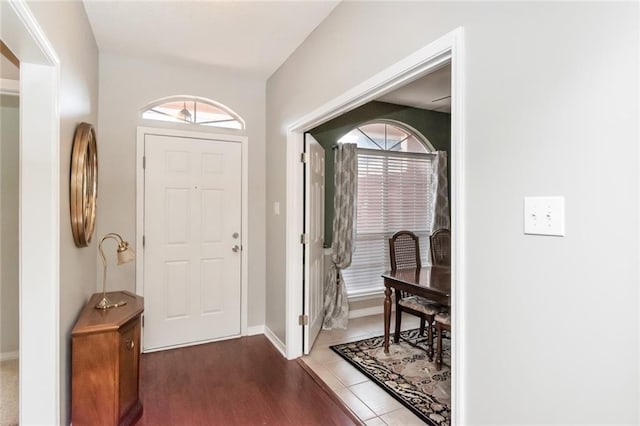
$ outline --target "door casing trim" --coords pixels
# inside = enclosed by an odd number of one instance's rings
[[[25,0],[8,0],[1,5],[0,37],[20,61],[20,101],[19,216],[19,424],[57,424],[61,422],[61,404],[66,395],[61,395],[60,360],[60,190],[60,113],[59,108],[60,60]]]
[[[451,193],[452,263],[452,286],[451,290],[452,310],[452,420],[452,424],[465,424],[465,419],[462,408],[466,405],[464,399],[465,379],[464,344],[466,340],[463,314],[465,310],[465,271],[466,265],[464,248],[465,235],[465,177],[464,173],[465,147],[464,84],[465,80],[464,53],[464,28],[458,27],[318,108],[312,111],[287,127],[286,154],[286,221],[288,225],[286,229],[285,308],[286,355],[288,359],[300,357],[303,351],[303,338],[301,328],[298,324],[298,315],[302,313],[303,303],[303,294],[301,282],[303,274],[302,253],[299,237],[304,230],[302,216],[304,201],[302,188],[303,180],[303,168],[299,160],[304,140],[304,132],[423,76],[428,74],[446,62],[451,61],[452,72],[451,173],[452,178]]]
[[[144,249],[143,245],[144,225],[144,171],[143,164],[145,135],[154,135],[193,138],[197,139],[238,142],[242,145],[241,174],[242,181],[241,188],[241,243],[242,247],[241,256],[241,335],[245,336],[248,332],[248,255],[249,251],[248,236],[248,137],[234,134],[213,133],[139,126],[137,130],[136,153],[136,258],[136,293],[144,297]],[[141,335],[144,340],[144,328]],[[232,338],[238,336],[230,336],[226,338]],[[212,341],[225,339],[213,339]],[[145,347],[143,342],[141,347]],[[154,351],[159,349],[155,347]]]

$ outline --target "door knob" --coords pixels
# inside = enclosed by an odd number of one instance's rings
[[[240,247],[238,245],[234,245],[232,248],[232,251],[237,253],[238,251],[239,253]]]

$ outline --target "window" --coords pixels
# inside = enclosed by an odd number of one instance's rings
[[[234,129],[245,129],[245,124],[241,117],[227,107],[208,99],[189,96],[174,97],[166,98],[154,102],[144,109],[142,113],[142,118],[176,123],[201,125]]]
[[[413,231],[419,236],[423,264],[428,264],[428,242],[430,218],[431,191],[430,189],[435,156],[430,154],[433,149],[428,142],[416,132],[395,123],[383,122],[374,122],[356,128],[340,139],[339,143],[351,142],[358,144],[358,179],[356,221],[356,240],[351,266],[343,271],[343,275],[349,296],[363,296],[381,292],[384,288],[383,281],[380,275],[390,267],[388,240],[396,231],[404,229]]]

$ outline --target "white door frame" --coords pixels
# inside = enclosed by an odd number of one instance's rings
[[[464,255],[465,224],[464,191],[464,80],[464,29],[459,27],[389,67],[298,120],[287,128],[286,208],[287,216],[286,243],[286,356],[290,359],[302,356],[302,332],[298,322],[298,315],[302,313],[302,249],[299,236],[303,231],[302,215],[304,202],[302,189],[303,171],[300,161],[300,154],[303,147],[304,132],[425,75],[450,59],[452,70],[452,100],[451,165],[452,183],[451,187],[452,265],[452,286],[451,290],[453,331],[452,336],[452,400],[453,406],[452,419],[454,423],[463,423],[464,419],[460,410],[464,405],[463,394],[465,372],[463,359],[465,338],[464,319],[465,260]]]
[[[164,136],[182,137],[209,140],[215,140],[239,142],[242,146],[241,173],[242,182],[241,191],[241,244],[242,248],[241,255],[241,335],[247,335],[248,325],[248,254],[249,250],[248,239],[248,137],[239,135],[202,132],[195,131],[145,127],[137,127],[136,164],[136,248],[137,252],[136,261],[136,293],[144,297],[144,249],[142,241],[144,233],[144,171],[143,164],[145,135],[150,134]],[[144,339],[144,329],[142,337]]]
[[[60,324],[59,311],[60,277],[59,269],[60,261],[60,173],[59,154],[60,122],[58,97],[60,62],[52,46],[24,0],[8,0],[1,5],[0,37],[20,61],[20,89],[19,230],[19,339],[19,402],[20,424],[60,424]]]

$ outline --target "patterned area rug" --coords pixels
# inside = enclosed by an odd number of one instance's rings
[[[443,365],[440,371],[436,370],[435,362],[429,362],[426,352],[426,342],[420,343],[415,347],[402,340],[394,345],[392,336],[388,354],[385,354],[383,348],[383,336],[374,337],[353,342],[331,346],[332,350],[338,354],[409,409],[426,423],[433,426],[450,425],[450,403],[451,399],[450,342],[449,335],[445,331],[443,342]],[[419,330],[415,329],[402,332],[404,338],[415,342],[418,336]]]

